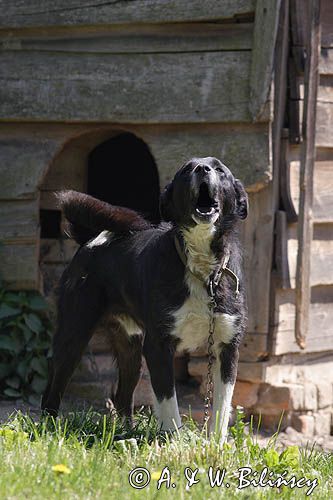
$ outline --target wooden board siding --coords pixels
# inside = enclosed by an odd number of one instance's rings
[[[1,14],[0,28],[17,28],[42,26],[46,27],[55,26],[94,25],[106,25],[132,23],[170,22],[216,20],[254,12],[254,0],[225,0],[221,3],[214,0],[191,0],[191,3],[186,0],[145,0],[106,2],[86,0],[74,0],[69,4],[67,0],[60,0],[55,3],[51,0],[47,0],[42,3],[38,0],[33,0],[28,3],[23,0],[0,0]]]
[[[267,102],[271,85],[276,41],[280,10],[281,0],[256,0],[253,52],[251,68],[250,85],[250,108],[253,120],[258,120],[263,113]]]
[[[38,239],[35,238],[34,242],[28,243],[19,241],[8,243],[2,243],[0,246],[0,260],[1,264],[0,269],[1,276],[7,288],[19,290],[28,289],[38,289],[39,285],[39,246]]]
[[[249,214],[248,218],[241,226],[242,241],[244,246],[244,265],[247,290],[249,315],[248,326],[248,332],[266,334],[268,329],[269,296],[268,292],[270,279],[271,259],[273,232],[272,199],[272,187],[271,185],[257,193],[251,194],[249,198]],[[258,352],[265,350],[262,341],[258,347]]]
[[[313,207],[314,236],[312,243],[310,283],[312,287],[309,330],[306,349],[307,353],[333,350],[333,244],[333,91],[333,54],[331,34],[332,30],[333,14],[332,3],[328,0],[322,0],[321,4],[322,34],[322,47],[319,67],[320,75],[317,103],[316,138],[316,160],[314,168],[314,184]],[[294,339],[295,323],[295,279],[297,251],[297,224],[289,224],[287,230],[287,249],[290,280],[290,288],[276,290],[274,326],[272,330],[273,337],[272,354],[281,355],[290,352],[297,353],[301,352]],[[297,213],[299,209],[299,176],[300,146],[291,146],[289,151],[290,173],[290,185],[291,197]],[[299,76],[300,90],[300,113],[302,113],[302,101],[304,94],[302,83],[302,76]]]
[[[4,52],[0,56],[2,74],[0,92],[0,120],[44,121],[75,121],[127,123],[237,122],[250,122],[248,107],[251,53],[244,51],[230,51],[221,53],[143,54],[90,54],[47,52],[29,52],[29,58],[25,52]]]
[[[333,222],[333,149],[332,151],[332,160],[328,161],[316,161],[314,175],[314,187],[313,212],[314,222],[322,223],[329,222]],[[291,161],[290,168],[290,181],[292,200],[297,213],[298,212],[299,198],[299,161]]]
[[[46,51],[92,53],[116,53],[120,54],[137,53],[167,53],[239,50],[251,50],[253,39],[253,23],[222,24],[214,23],[178,23],[171,24],[136,25],[101,27],[97,30],[91,31],[83,30],[75,33],[66,31],[45,34],[45,29],[38,32],[11,32],[9,37],[0,31],[0,45],[4,50],[19,51]]]
[[[309,329],[306,348],[303,352],[316,352],[333,350],[333,286],[312,287],[312,294],[309,318]],[[277,295],[276,306],[276,324],[278,327],[273,336],[273,351],[275,355],[279,355],[291,352],[301,352],[297,344],[296,344],[294,332],[295,328],[295,294],[294,290],[280,290]]]
[[[38,198],[34,200],[24,200],[0,201],[0,212],[1,216],[0,221],[0,239],[1,243],[7,243],[18,240],[32,242],[39,236],[39,203]]]
[[[333,284],[333,223],[329,224],[315,224],[311,252],[311,273],[310,280],[311,286],[325,285],[329,285]],[[291,288],[295,288],[296,265],[297,249],[297,224],[292,224],[288,226],[288,257],[290,278]]]
[[[88,153],[98,144],[111,137],[118,131],[127,131],[132,132],[145,141],[151,150],[159,171],[161,187],[165,185],[172,177],[181,164],[192,156],[214,155],[222,159],[250,190],[257,191],[271,180],[271,156],[269,140],[269,127],[265,124],[249,126],[245,125],[226,125],[220,124],[160,126],[132,126],[126,125],[120,129],[118,125],[95,125],[17,124],[0,124],[0,144],[2,159],[0,163],[0,199],[29,199],[34,198],[52,162],[52,173],[48,176],[47,188],[51,190],[68,187],[80,189],[81,178],[78,169],[84,171]],[[57,163],[57,155],[67,143],[60,163]],[[71,180],[69,184],[66,168],[70,174]]]

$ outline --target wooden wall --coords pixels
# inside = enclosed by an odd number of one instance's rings
[[[314,173],[314,195],[313,208],[314,230],[311,259],[311,279],[312,293],[310,313],[310,329],[307,340],[306,352],[328,351],[333,349],[333,170],[333,39],[332,35],[333,21],[333,6],[329,0],[322,0],[321,5],[321,18],[322,34],[320,64],[320,86],[318,90],[317,108],[316,139],[317,152]],[[276,296],[272,343],[272,354],[279,355],[292,352],[296,353],[301,352],[295,341],[294,329],[295,315],[295,282],[297,251],[297,223],[288,223],[285,236],[287,240],[286,255],[289,267],[289,281],[283,289],[278,289]],[[290,185],[291,199],[297,213],[298,210],[299,190],[300,145],[292,144],[288,147],[287,158],[287,167],[290,172]],[[301,119],[303,94],[302,75],[298,74],[299,93],[297,105]],[[294,133],[292,137],[298,134]]]
[[[0,64],[2,76],[0,90],[0,144],[3,159],[0,163],[0,208],[5,217],[1,218],[3,275],[11,288],[38,288],[40,284],[40,263],[62,265],[59,242],[44,241],[41,253],[39,246],[39,208],[53,208],[52,190],[63,188],[84,189],[87,154],[99,143],[120,131],[131,131],[147,143],[156,161],[162,187],[170,180],[183,161],[192,156],[214,155],[222,159],[245,184],[250,195],[250,216],[241,229],[245,252],[246,277],[249,291],[249,333],[242,350],[243,364],[266,356],[269,313],[269,293],[273,235],[272,151],[271,138],[272,103],[270,89],[277,22],[280,0],[234,0],[212,1],[160,0],[104,3],[97,7],[87,1],[81,1],[68,10],[66,2],[28,2],[0,0],[2,14],[0,22]],[[13,220],[19,221],[14,230]],[[74,250],[66,247],[65,253]]]

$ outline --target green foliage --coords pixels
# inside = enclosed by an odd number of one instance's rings
[[[48,313],[48,306],[44,298],[35,292],[10,292],[0,287],[0,397],[17,399],[22,398],[26,399],[31,403],[38,403],[40,395],[46,387],[47,367],[47,357],[50,353],[51,337],[51,325]]]

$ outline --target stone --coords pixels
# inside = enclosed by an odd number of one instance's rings
[[[235,387],[232,402],[233,406],[241,406],[245,408],[249,408],[255,406],[258,400],[258,396],[259,384],[254,384],[249,382],[237,381]]]
[[[319,412],[314,415],[314,434],[317,435],[330,435],[331,429],[331,420],[332,414],[331,412],[323,413]]]
[[[291,422],[293,427],[299,432],[305,435],[309,436],[313,436],[314,434],[314,417],[311,415],[299,415],[295,414],[292,416],[292,420]]]
[[[307,410],[317,410],[317,388],[315,384],[309,383],[305,383],[304,386],[304,409]]]
[[[259,391],[257,409],[267,409],[267,408],[284,410],[297,409],[301,409],[303,405],[303,387],[299,384],[285,384],[277,386],[266,384],[261,384]],[[267,411],[263,411],[263,413],[267,413]]]
[[[318,396],[318,408],[321,409],[330,407],[333,403],[333,387],[332,383],[324,381],[317,384]]]

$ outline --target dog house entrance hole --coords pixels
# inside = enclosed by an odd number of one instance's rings
[[[141,139],[130,133],[122,133],[98,145],[88,156],[88,168],[87,191],[90,195],[114,205],[123,206],[136,210],[152,222],[159,222],[159,200],[160,192],[158,172],[154,159],[147,146]]]

